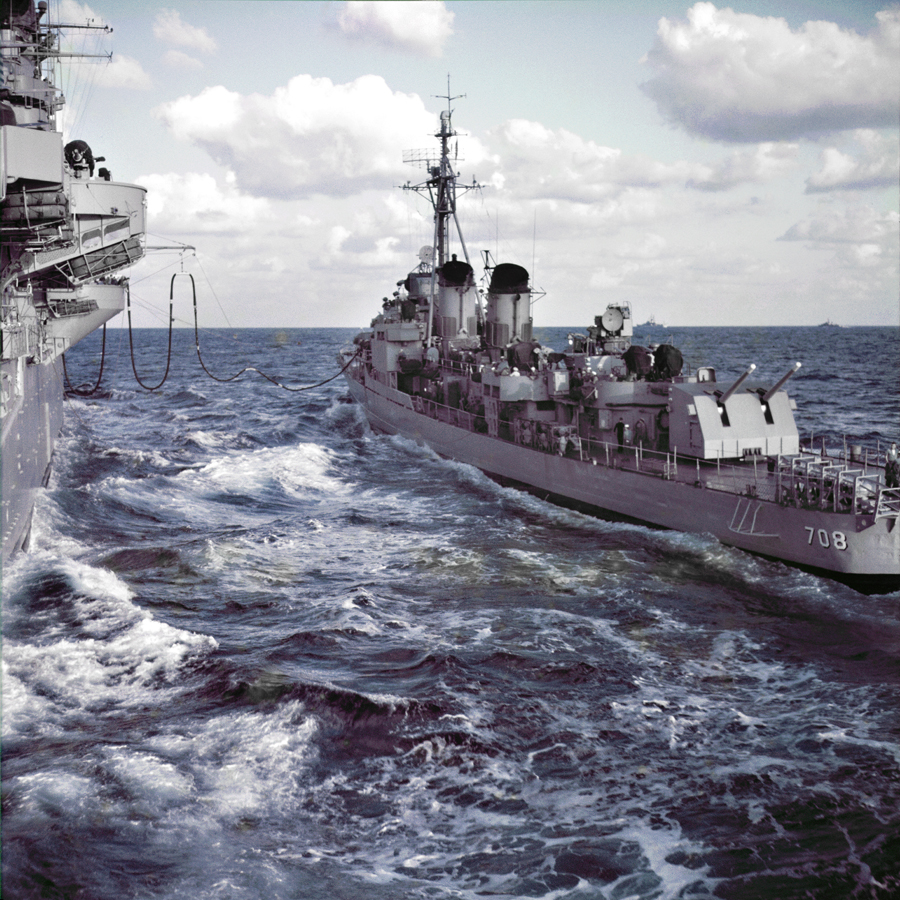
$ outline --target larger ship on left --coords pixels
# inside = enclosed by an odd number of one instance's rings
[[[54,446],[62,425],[64,392],[63,353],[124,309],[128,281],[116,274],[142,257],[145,222],[145,188],[113,181],[107,168],[98,168],[90,147],[82,140],[65,142],[56,120],[65,100],[57,85],[56,70],[60,64],[59,35],[62,26],[47,22],[47,3],[28,0],[2,0],[0,7],[0,118],[0,291],[2,295],[2,533],[2,562],[27,545],[36,495],[48,479]]]

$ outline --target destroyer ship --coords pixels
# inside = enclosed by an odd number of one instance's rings
[[[0,148],[0,285],[2,289],[2,562],[27,545],[36,495],[49,477],[54,445],[62,425],[64,392],[63,353],[124,309],[128,282],[116,274],[142,257],[145,222],[145,188],[116,182],[83,140],[65,141],[57,125],[57,114],[65,103],[55,75],[60,62],[59,33],[64,26],[47,22],[47,2],[4,0],[0,9],[0,54],[2,60]]]
[[[476,467],[501,483],[521,487],[550,501],[590,513],[715,537],[722,543],[822,574],[871,592],[900,590],[900,499],[895,464],[877,448],[838,457],[802,447],[794,417],[795,403],[784,388],[801,363],[795,363],[773,381],[755,381],[753,364],[735,380],[720,383],[713,366],[686,373],[681,351],[669,343],[644,348],[633,342],[632,312],[628,303],[610,303],[583,332],[570,334],[567,349],[557,353],[533,339],[530,273],[515,263],[496,264],[484,253],[486,290],[479,289],[456,213],[457,197],[471,186],[458,186],[450,146],[455,133],[448,95],[433,155],[409,153],[406,160],[426,165],[427,181],[404,186],[430,197],[434,212],[434,243],[419,252],[419,264],[403,277],[373,322],[340,356],[349,390],[375,431],[406,436],[444,456]],[[451,231],[457,236],[458,253],[451,252]]]

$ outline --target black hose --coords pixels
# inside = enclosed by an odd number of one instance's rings
[[[170,294],[167,362],[164,374],[158,384],[151,386],[144,383],[137,372],[134,354],[134,345],[132,331],[131,306],[130,299],[130,286],[126,286],[128,326],[132,368],[136,380],[140,386],[146,390],[151,391],[159,389],[166,381],[170,370],[172,347],[173,309],[173,289],[175,274],[170,285]]]
[[[300,392],[313,389],[324,385],[334,380],[344,373],[359,353],[359,349],[336,374],[324,380],[312,385],[293,387],[288,386],[258,369],[254,367],[245,367],[232,376],[223,378],[214,375],[207,367],[203,360],[200,349],[197,302],[195,285],[193,277],[190,273],[179,273],[184,274],[191,278],[193,293],[193,301],[195,336],[195,346],[199,362],[203,370],[211,379],[220,383],[228,383],[236,380],[243,374],[247,372],[255,372],[279,388],[291,392]]]
[[[65,392],[67,396],[89,397],[93,395],[99,390],[104,370],[106,346],[106,323],[103,322],[101,356],[100,367],[97,380],[93,388],[89,390],[71,387],[66,366],[66,356],[64,352],[62,355],[63,369],[66,388]]]
[[[173,307],[174,283],[177,275],[185,275],[191,279],[193,299],[195,346],[200,366],[209,378],[220,383],[233,382],[246,372],[255,372],[277,387],[290,392],[301,392],[320,387],[338,378],[345,372],[360,353],[359,348],[337,373],[315,384],[295,387],[288,386],[255,367],[246,367],[230,377],[222,378],[215,375],[207,368],[200,350],[197,299],[195,282],[191,273],[174,273],[170,283],[170,293],[167,358],[165,371],[160,381],[152,386],[145,383],[138,374],[135,361],[130,294],[130,288],[126,285],[127,311],[130,352],[132,368],[137,383],[147,391],[156,391],[166,382],[170,369],[172,353]],[[100,371],[95,386],[89,390],[72,388],[69,382],[64,353],[63,366],[67,388],[66,393],[70,395],[85,397],[95,394],[99,389],[104,369],[106,341],[106,323],[104,323]]]

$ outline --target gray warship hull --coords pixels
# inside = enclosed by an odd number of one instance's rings
[[[367,375],[363,366],[346,371],[350,395],[362,406],[373,430],[400,435],[430,448],[441,456],[474,466],[497,481],[520,487],[549,501],[606,517],[620,518],[662,528],[713,536],[723,544],[832,577],[865,592],[900,590],[900,534],[895,513],[872,506],[865,512],[840,512],[796,506],[774,499],[785,486],[784,469],[771,471],[766,464],[731,466],[698,466],[693,459],[672,462],[672,456],[645,454],[613,444],[596,445],[577,458],[542,451],[473,430],[471,414],[436,405],[421,413],[414,398]],[[783,461],[795,471],[794,459]]]

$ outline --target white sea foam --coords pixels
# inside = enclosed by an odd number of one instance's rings
[[[142,618],[119,634],[99,639],[59,640],[39,646],[7,642],[5,649],[6,658],[12,672],[29,687],[29,695],[36,693],[55,698],[60,714],[73,708],[88,710],[111,705],[125,706],[148,699],[147,692],[158,678],[170,681],[188,660],[207,654],[216,648],[216,641],[208,636],[191,634],[148,618]]]
[[[17,736],[34,729],[43,730],[54,705],[50,699],[32,691],[26,682],[15,675],[5,658],[2,663],[2,714],[0,721],[4,743],[11,741]]]
[[[121,459],[125,459],[138,464],[148,464],[163,470],[171,467],[173,463],[166,455],[159,451],[113,445],[101,448],[99,452],[99,456]]]
[[[236,712],[211,718],[192,734],[189,756],[183,760],[193,771],[193,776],[202,789],[206,803],[214,809],[217,816],[230,817],[262,812],[285,814],[298,805],[306,795],[304,787],[307,768],[318,757],[313,739],[320,728],[317,720],[306,712],[302,702],[292,701],[274,710]]]
[[[671,863],[667,860],[677,851],[688,855],[703,850],[699,845],[686,839],[678,826],[661,827],[638,821],[618,833],[615,837],[636,842],[648,862],[650,872],[660,880],[657,890],[659,898],[673,898],[691,895],[683,892],[690,886],[702,882],[705,890],[711,893],[717,881],[706,877],[709,867],[691,868]],[[609,896],[622,900],[646,896],[646,889],[633,893],[628,892],[626,885],[635,875],[621,877],[615,884],[609,886]]]
[[[76,558],[82,555],[88,548],[74,537],[67,528],[66,514],[62,511],[49,490],[42,490],[37,493],[33,516],[30,545],[31,549],[27,555],[20,554],[4,567],[3,573],[4,589],[5,594],[8,577],[17,570],[35,571],[43,562],[66,558]]]
[[[228,445],[229,441],[229,437],[226,433],[220,432],[211,432],[200,430],[191,430],[186,433],[185,438],[190,441],[207,450],[218,450]]]
[[[68,599],[58,602],[70,604],[71,612],[56,625],[48,624],[38,642],[22,642],[8,637],[4,644],[4,660],[10,679],[4,682],[4,717],[28,729],[36,711],[41,712],[39,728],[61,727],[72,710],[88,710],[148,701],[161,685],[174,685],[184,664],[214,651],[218,644],[211,636],[195,634],[158,621],[134,603],[132,591],[114,573],[73,560],[58,561],[54,570],[68,581],[72,592]]]
[[[844,727],[819,731],[818,737],[850,748],[855,747],[862,747],[872,749],[890,756],[900,765],[900,743],[895,741],[873,740],[858,734],[851,733]]]
[[[95,804],[96,784],[90,777],[59,769],[22,775],[15,779],[17,802],[32,814],[57,819],[61,816],[70,817],[78,817],[93,808]]]
[[[301,444],[293,447],[278,447],[231,454],[213,460],[198,472],[187,474],[188,478],[195,478],[200,482],[207,481],[225,489],[242,491],[270,483],[276,483],[288,496],[298,496],[313,491],[343,495],[353,488],[344,480],[329,474],[333,461],[333,454],[324,447],[314,444]]]
[[[194,779],[191,774],[181,771],[171,762],[167,762],[148,752],[137,751],[124,745],[119,747],[106,748],[105,768],[129,793],[130,797],[151,807],[149,812],[156,815],[163,806],[184,803],[192,798],[196,791]]]
[[[601,898],[711,896],[717,885],[702,862],[727,865],[728,853],[741,853],[750,892],[774,871],[808,879],[812,891],[855,876],[864,893],[884,853],[868,838],[896,825],[896,747],[891,746],[890,682],[880,680],[896,647],[882,623],[896,624],[896,598],[873,599],[699,538],[591,519],[495,484],[470,467],[446,462],[412,443],[347,433],[363,416],[358,406],[334,403],[317,434],[309,421],[297,430],[298,403],[267,405],[262,391],[237,384],[209,389],[214,413],[255,407],[251,417],[213,422],[150,397],[148,405],[92,402],[81,409],[93,447],[109,446],[102,468],[116,476],[75,488],[89,495],[98,548],[67,538],[60,487],[91,471],[73,439],[60,445],[58,476],[39,502],[35,553],[4,570],[4,629],[4,730],[10,847],[35,846],[33,857],[61,885],[68,872],[51,862],[78,840],[80,885],[99,898],[120,866],[150,873],[144,892],[203,900],[354,896]],[[61,557],[95,558],[109,543],[99,519],[105,506],[130,535],[145,524],[154,544],[176,553],[192,575],[168,587],[158,569],[139,575],[161,611],[149,616],[124,582],[107,572],[66,569]],[[802,840],[782,813],[823,828],[821,846],[850,846],[850,855],[833,862],[817,855],[818,876],[794,867]],[[361,693],[396,712],[349,721],[314,688]],[[870,663],[819,651],[843,638],[845,621]],[[31,605],[19,602],[47,572],[53,596]],[[205,665],[216,644],[163,621],[223,636],[223,651]],[[241,449],[243,425],[267,450]],[[285,434],[300,432],[309,443],[280,448]],[[294,684],[315,686],[305,702],[292,699]],[[193,467],[173,475],[166,452]],[[228,691],[238,680],[252,682],[249,691]],[[742,890],[736,878],[722,892]]]

